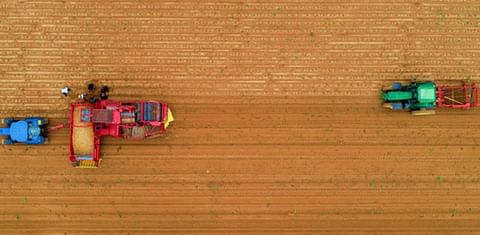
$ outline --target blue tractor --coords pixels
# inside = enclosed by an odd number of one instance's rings
[[[8,118],[0,119],[0,123],[3,127],[0,130],[0,136],[3,136],[2,144],[9,144],[22,143],[32,145],[44,144],[47,140],[46,135],[48,130],[47,125],[47,120],[43,118],[32,117],[19,120]]]

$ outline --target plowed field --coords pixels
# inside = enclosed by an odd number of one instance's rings
[[[405,112],[394,113],[382,108],[379,99],[381,85],[397,80],[408,80],[413,77],[441,80],[480,79],[480,4],[475,0],[345,0],[313,1],[296,0],[262,1],[155,1],[139,0],[103,1],[3,0],[0,4],[0,117],[45,116],[53,125],[67,121],[68,105],[91,79],[112,86],[111,99],[154,99],[169,102],[176,118],[167,137],[143,141],[132,141],[107,138],[102,140],[102,167],[98,169],[76,169],[69,166],[68,131],[64,129],[51,134],[48,146],[0,146],[0,234],[385,234],[480,234],[480,110],[438,110],[435,116],[413,117]],[[60,97],[59,91],[66,84],[74,90],[71,98]]]

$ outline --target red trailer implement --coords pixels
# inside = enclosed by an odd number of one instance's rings
[[[463,85],[459,86],[439,85],[437,87],[437,107],[458,108],[470,108],[478,106],[478,89],[474,82],[463,82]]]
[[[70,160],[75,167],[86,168],[94,168],[99,166],[100,160],[100,138],[103,136],[110,136],[118,138],[137,139],[142,139],[160,136],[165,134],[169,123],[173,121],[173,116],[166,103],[155,101],[124,101],[102,100],[93,104],[85,103],[75,103],[71,105],[70,116],[69,120],[70,124]]]

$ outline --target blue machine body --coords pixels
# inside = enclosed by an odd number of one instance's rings
[[[21,143],[33,145],[38,144],[44,144],[46,139],[45,138],[47,127],[47,123],[46,119],[42,118],[32,117],[34,118],[27,118],[20,120],[10,119],[8,118],[3,120],[6,127],[0,129],[0,135],[5,136],[3,142],[5,144],[10,144]]]

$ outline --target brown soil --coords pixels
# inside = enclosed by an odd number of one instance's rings
[[[68,130],[51,133],[48,146],[0,146],[0,234],[368,234],[480,234],[480,139],[479,110],[439,110],[435,116],[413,117],[407,113],[394,113],[381,107],[378,93],[383,85],[396,80],[408,80],[413,76],[443,80],[477,79],[480,73],[479,8],[474,1],[450,0],[415,1],[411,0],[267,1],[105,1],[40,1],[4,1],[0,3],[0,116],[18,116],[35,115],[48,117],[53,125],[67,121],[69,100],[60,96],[60,88],[68,84],[76,94],[91,80],[112,85],[112,99],[160,99],[170,103],[176,119],[166,137],[140,141],[106,138],[102,140],[102,168],[85,170],[72,168],[68,160]]]

